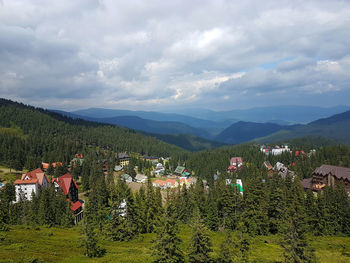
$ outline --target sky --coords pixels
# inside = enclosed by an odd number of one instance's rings
[[[198,108],[222,110],[278,105],[307,105],[328,107],[341,104],[349,105],[350,91],[350,1],[324,0],[277,0],[273,1],[193,0],[126,1],[110,0],[31,0],[0,0],[0,97],[50,109],[73,110],[94,107],[137,110],[156,110]]]

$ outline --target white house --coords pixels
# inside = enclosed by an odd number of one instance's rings
[[[32,193],[36,194],[38,191],[39,187],[48,187],[49,183],[48,179],[44,173],[40,168],[38,168],[26,174],[23,174],[21,179],[19,181],[19,179],[14,182],[16,194],[16,202],[18,202],[21,198],[29,200],[33,199],[32,198]]]
[[[23,181],[21,180],[17,180],[14,182],[15,186],[16,196],[16,202],[19,202],[21,198],[24,199],[31,200],[32,198],[32,193],[36,194],[38,191],[38,184],[37,179],[32,179],[34,180],[24,180],[24,181],[19,183],[18,181]]]
[[[147,176],[142,174],[137,174],[135,178],[136,182],[143,183],[145,183],[147,180]]]

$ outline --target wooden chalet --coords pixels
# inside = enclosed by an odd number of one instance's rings
[[[340,184],[344,184],[349,195],[350,192],[350,168],[336,166],[328,165],[323,165],[320,167],[316,168],[312,174],[311,178],[304,179],[302,182],[304,189],[311,189],[314,191],[321,191],[325,186],[333,187]]]

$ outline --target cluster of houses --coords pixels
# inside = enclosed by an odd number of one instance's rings
[[[264,145],[260,147],[260,151],[264,153],[266,155],[281,155],[283,153],[290,153],[291,151],[288,146],[289,145],[285,145],[279,146],[277,145],[273,147],[269,146],[266,146]]]
[[[289,169],[283,164],[284,163],[278,162],[273,167],[269,161],[265,161],[264,164],[264,166],[267,170],[269,175],[271,175],[274,173],[278,173],[284,180],[288,174],[290,176],[293,178],[295,177],[295,172]]]
[[[44,188],[49,187],[50,183],[49,179],[41,168],[37,168],[37,169],[22,175],[21,179],[19,179],[14,182],[16,195],[16,202],[18,202],[22,199],[32,200],[32,194],[36,195],[40,188]],[[83,215],[82,210],[82,203],[78,199],[78,186],[70,174],[66,173],[67,174],[61,176],[57,178],[53,178],[51,183],[53,183],[56,191],[62,191],[65,195],[68,201],[71,205],[70,207],[75,217],[74,221],[77,223],[81,220]]]
[[[230,160],[230,164],[228,168],[227,167],[227,172],[233,172],[237,171],[241,169],[243,165],[243,161],[241,157],[232,157]]]

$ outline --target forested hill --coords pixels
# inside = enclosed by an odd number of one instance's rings
[[[41,109],[4,99],[0,99],[0,162],[12,167],[20,169],[24,166],[28,168],[36,167],[41,161],[52,162],[57,161],[68,162],[75,153],[98,149],[106,149],[114,151],[124,151],[137,152],[142,154],[157,155],[165,156],[163,155],[182,154],[184,150],[175,146],[165,143],[155,138],[138,133],[129,129],[91,122],[78,119],[74,119]]]
[[[344,144],[350,145],[350,135],[349,131],[350,125],[350,111],[348,111],[343,113],[334,115],[328,118],[320,119],[309,123],[305,125],[297,125],[291,126],[287,129],[284,129],[277,132],[261,138],[258,138],[254,141],[265,143],[270,142],[281,141],[296,138],[307,136],[321,136],[330,139],[335,140]]]
[[[263,137],[283,129],[284,126],[272,123],[265,123],[245,122],[242,121],[235,123],[230,126],[220,133],[215,139],[218,141],[230,144],[237,144],[249,141],[259,137]]]

